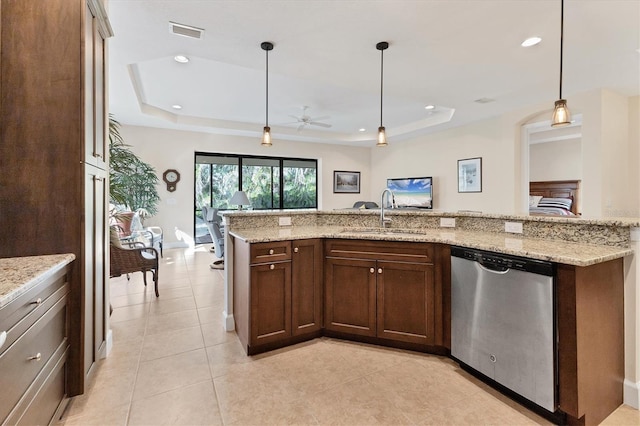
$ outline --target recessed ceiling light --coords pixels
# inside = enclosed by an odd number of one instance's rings
[[[172,108],[178,110],[182,109],[182,106],[178,104],[174,104],[173,106],[172,104]]]
[[[522,47],[528,47],[533,46],[541,42],[542,39],[539,37],[530,37],[523,41],[521,44]]]
[[[360,127],[359,132],[364,132],[367,130],[365,128],[361,128]]]
[[[187,63],[189,62],[189,58],[183,55],[176,55],[174,58],[175,61],[181,63]]]
[[[433,105],[429,104],[431,105],[427,105],[426,104],[425,109],[430,110],[431,110],[435,109],[435,105]]]

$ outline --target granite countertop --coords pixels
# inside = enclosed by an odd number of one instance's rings
[[[378,228],[352,228],[341,226],[293,226],[295,227],[238,229],[229,231],[231,236],[250,243],[313,238],[335,238],[389,241],[430,242],[447,244],[496,252],[578,266],[587,266],[623,257],[633,253],[633,249],[610,246],[573,243],[555,240],[527,238],[504,234],[472,231],[432,229],[388,229],[384,231]]]
[[[32,256],[9,258],[0,258],[0,309],[38,284],[54,274],[66,265],[75,259],[75,254],[55,254],[51,255]]]

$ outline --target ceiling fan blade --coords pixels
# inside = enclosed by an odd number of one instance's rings
[[[298,132],[302,130],[305,126],[304,122],[303,124],[300,124],[297,129]]]
[[[322,116],[318,117],[315,117],[311,118],[311,121],[319,121],[326,120],[332,118],[329,116]]]
[[[332,127],[332,125],[327,123],[315,122],[309,122],[310,125],[318,126],[328,128]]]

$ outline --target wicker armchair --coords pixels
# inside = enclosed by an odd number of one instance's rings
[[[143,272],[145,287],[147,284],[146,275],[147,271],[151,272],[153,277],[156,297],[159,297],[158,286],[159,257],[156,249],[149,247],[141,247],[129,248],[119,247],[111,243],[110,246],[110,277],[116,277],[134,272]]]

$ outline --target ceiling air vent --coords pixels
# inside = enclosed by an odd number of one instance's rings
[[[204,29],[177,23],[173,22],[169,22],[169,30],[172,34],[177,35],[198,39],[202,39],[204,35]]]
[[[490,102],[495,102],[495,99],[483,97],[484,98],[480,98],[473,101],[480,104],[492,103]]]

